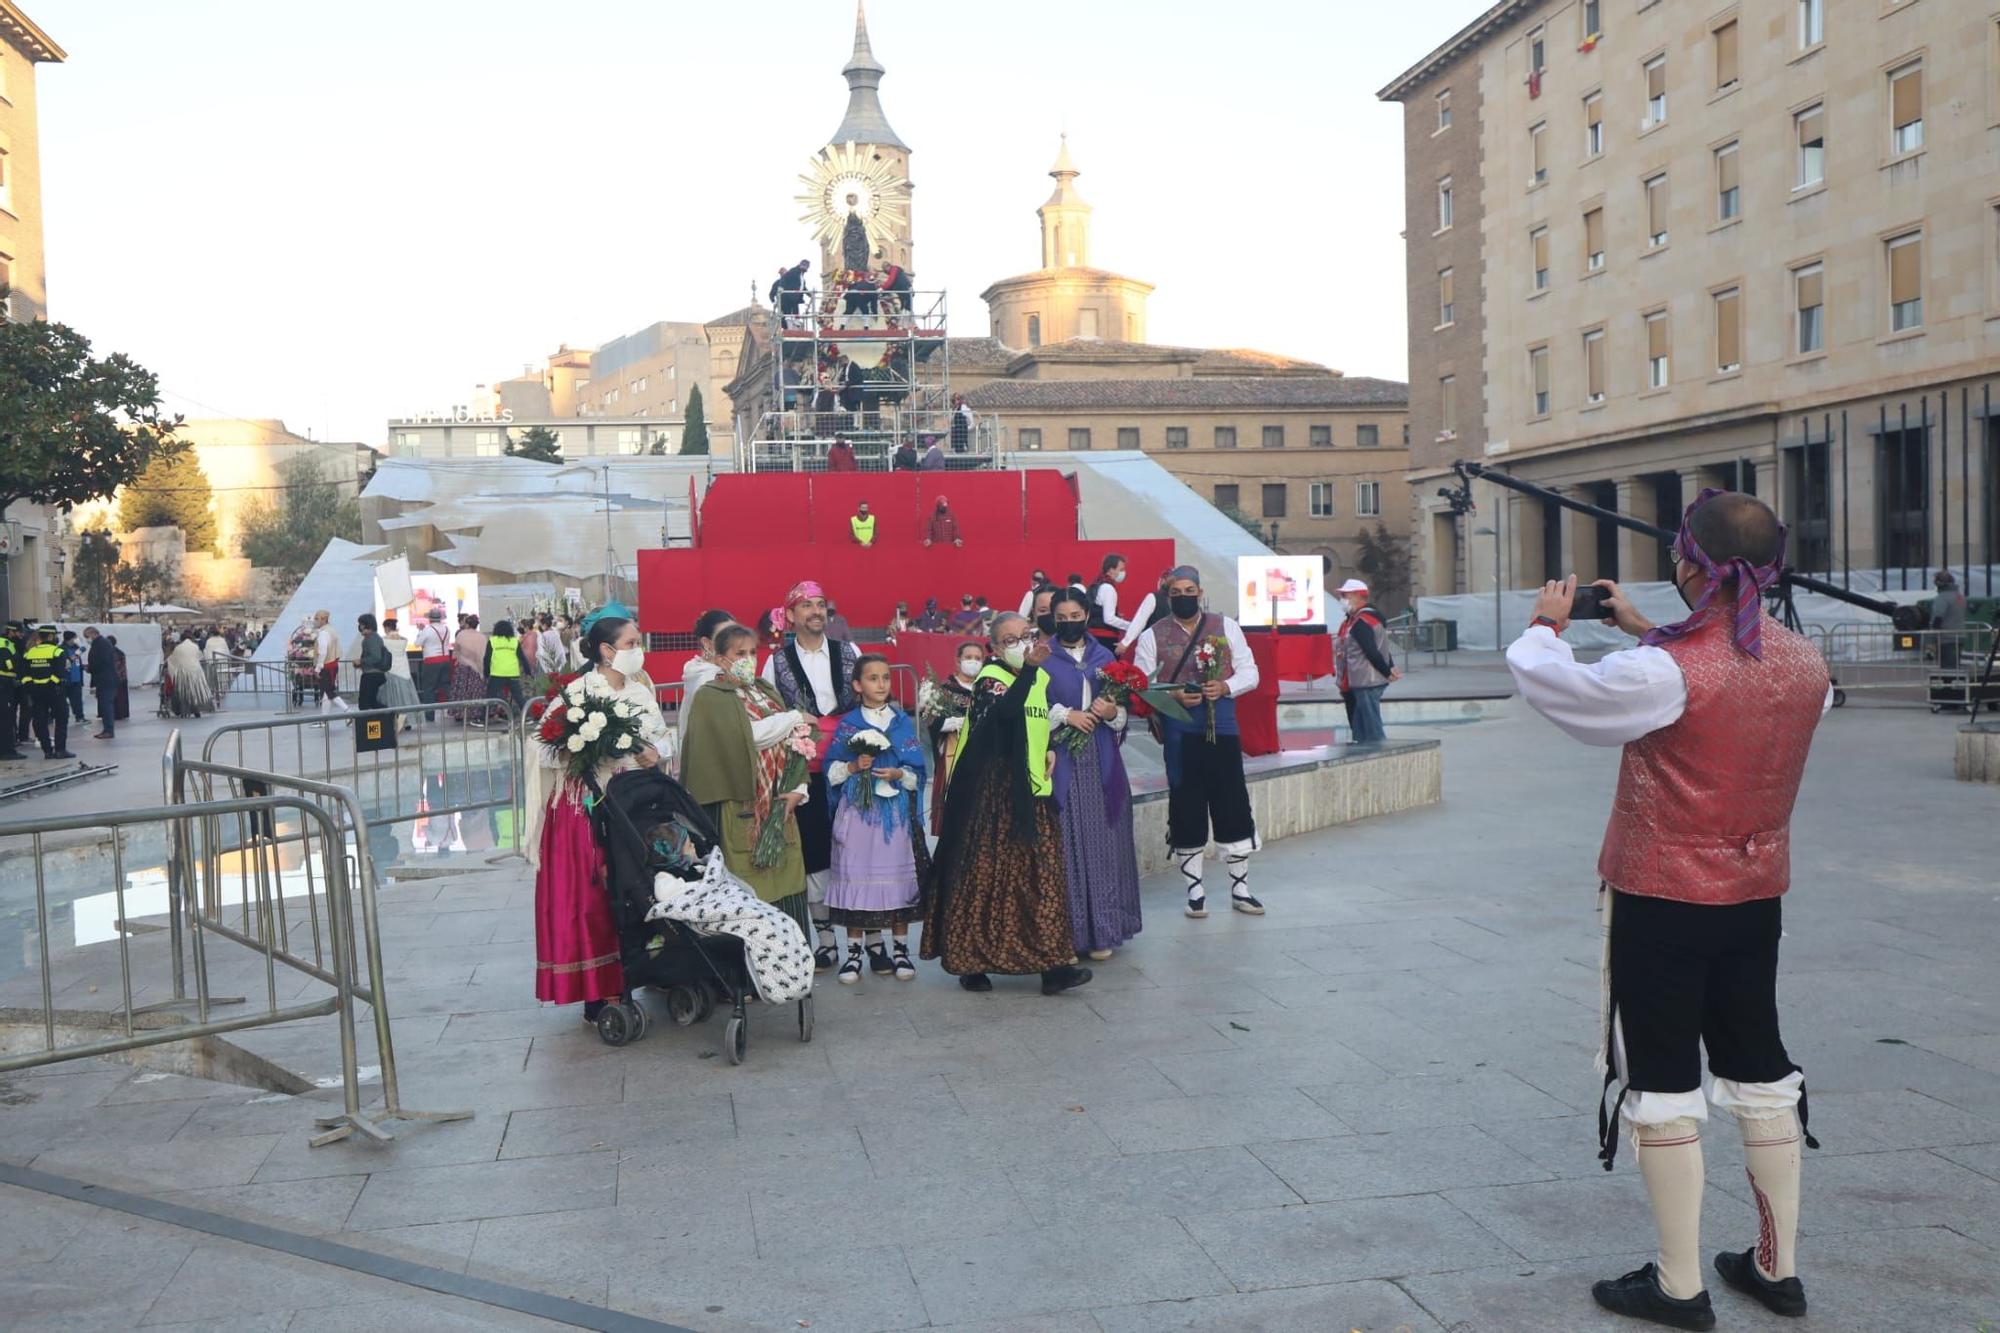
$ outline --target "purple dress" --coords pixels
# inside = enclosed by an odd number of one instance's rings
[[[866,773],[852,773],[836,788],[829,782],[829,795],[833,804],[831,866],[824,901],[833,925],[872,930],[905,925],[925,915],[922,887],[929,873],[929,856],[920,813],[929,750],[911,717],[893,704],[886,725],[869,721],[860,707],[841,715],[824,754],[826,764],[853,764],[856,755],[847,742],[860,731],[881,730],[891,742],[893,752],[876,757],[877,765],[907,769],[917,776],[913,790],[898,782],[895,796],[872,795],[864,809],[859,793],[876,780]]]
[[[1120,753],[1124,734],[1101,720],[1087,749],[1077,757],[1059,740],[1069,728],[1056,728],[1054,790],[1064,851],[1075,947],[1079,953],[1116,948],[1138,934],[1142,927],[1130,784]],[[1048,701],[1073,709],[1085,707],[1085,682],[1116,657],[1095,639],[1085,639],[1081,665],[1062,645],[1055,648],[1043,666],[1050,679]]]

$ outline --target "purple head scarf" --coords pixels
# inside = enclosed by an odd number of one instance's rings
[[[1726,579],[1735,579],[1735,604],[1733,608],[1733,640],[1738,648],[1761,661],[1761,594],[1776,581],[1783,568],[1787,527],[1780,521],[1777,549],[1770,564],[1755,567],[1739,556],[1717,565],[1693,538],[1692,519],[1696,511],[1713,498],[1728,492],[1707,487],[1687,506],[1672,549],[1680,562],[1692,562],[1706,573],[1709,584],[1687,618],[1675,623],[1656,627],[1643,636],[1642,643],[1655,646],[1681,638],[1705,622],[1709,608]]]

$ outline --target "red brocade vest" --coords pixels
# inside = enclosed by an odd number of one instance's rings
[[[1680,719],[1624,746],[1618,786],[1598,865],[1601,880],[1624,893],[1709,905],[1727,905],[1780,896],[1789,888],[1789,823],[1814,730],[1821,716],[1830,678],[1823,659],[1808,640],[1764,618],[1761,661],[1734,647],[1728,616],[1714,615],[1691,635],[1659,645],[1673,658],[1685,680],[1688,701]]]

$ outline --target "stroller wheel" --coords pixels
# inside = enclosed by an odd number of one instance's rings
[[[634,1039],[635,1016],[623,1002],[614,1000],[608,1002],[599,1010],[596,1021],[597,1030],[601,1040],[609,1046],[618,1047],[627,1044]]]
[[[666,989],[668,1015],[675,1024],[682,1027],[690,1026],[700,1021],[706,1004],[705,996],[700,995],[695,988],[683,985],[675,985]]]
[[[801,1043],[809,1043],[812,1039],[815,1025],[814,1002],[812,996],[808,995],[798,1002],[798,1015],[799,1039]]]
[[[645,1037],[650,1029],[650,1014],[636,995],[627,1002],[635,1025],[632,1040],[637,1040]]]
[[[695,1012],[691,1022],[698,1024],[706,1022],[714,1013],[716,1000],[713,993],[706,984],[698,983],[691,988],[696,1000]]]
[[[725,1029],[724,1038],[724,1047],[731,1064],[739,1065],[744,1062],[747,1052],[747,1023],[743,1017],[735,1016],[730,1019]]]

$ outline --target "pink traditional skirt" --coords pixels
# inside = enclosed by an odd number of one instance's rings
[[[604,882],[606,864],[576,783],[566,779],[551,796],[541,834],[540,866],[536,881],[537,999],[562,1004],[621,996],[625,989],[614,921]]]

